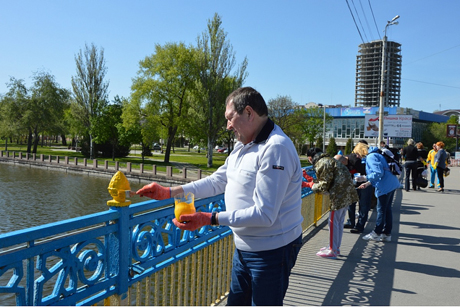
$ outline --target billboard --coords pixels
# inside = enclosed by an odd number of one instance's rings
[[[384,126],[383,137],[399,137],[408,138],[412,137],[412,115],[389,115],[384,117]],[[365,131],[364,136],[369,137],[378,137],[379,133],[379,115],[365,115],[365,119],[364,128]]]
[[[460,136],[460,132],[458,128],[457,124],[447,124],[447,129],[446,136],[449,137],[455,137]]]

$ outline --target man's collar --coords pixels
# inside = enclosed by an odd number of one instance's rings
[[[254,143],[260,143],[265,142],[268,138],[268,137],[274,128],[274,122],[269,118],[268,118],[264,126],[254,141]]]

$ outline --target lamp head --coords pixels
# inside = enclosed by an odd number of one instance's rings
[[[397,15],[390,21],[392,22],[396,20],[401,16]]]

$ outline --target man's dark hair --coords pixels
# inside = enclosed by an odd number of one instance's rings
[[[368,145],[368,142],[366,140],[362,139],[363,140],[359,140],[358,143],[362,143]]]
[[[307,152],[307,156],[309,157],[313,157],[318,153],[322,153],[322,150],[321,149],[316,147],[314,147],[310,148]]]
[[[238,114],[242,114],[246,106],[250,106],[259,116],[268,116],[268,109],[265,101],[260,93],[251,87],[243,87],[235,90],[227,97],[226,102],[226,106],[231,102],[233,102],[234,109],[236,110]]]

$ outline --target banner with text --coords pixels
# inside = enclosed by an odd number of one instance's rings
[[[446,136],[449,137],[456,137],[460,136],[460,134],[458,130],[457,124],[447,124],[447,131]]]
[[[384,126],[383,137],[399,137],[408,138],[412,137],[412,115],[389,115],[384,117]],[[365,131],[364,136],[369,137],[378,137],[379,133],[379,115],[365,115]]]

